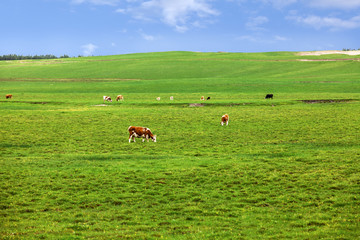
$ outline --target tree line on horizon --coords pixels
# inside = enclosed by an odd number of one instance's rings
[[[343,48],[342,51],[356,51],[356,50],[356,49],[352,49],[348,48]],[[360,48],[357,49],[358,51],[359,49],[360,51]]]
[[[65,54],[62,56],[58,57],[54,55],[50,54],[44,55],[33,55],[35,56],[27,55],[28,56],[13,54],[7,54],[9,55],[4,55],[0,56],[0,61],[7,60],[23,60],[40,59],[50,59],[65,58],[69,58],[69,56]]]

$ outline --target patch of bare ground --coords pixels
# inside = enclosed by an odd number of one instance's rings
[[[48,102],[29,102],[27,103],[34,104],[48,104]]]
[[[190,102],[189,107],[204,107],[205,105],[206,104],[198,103],[191,103]]]
[[[300,52],[296,55],[303,56],[319,56],[331,54],[339,54],[353,56],[360,55],[360,50],[346,51],[332,50],[329,50],[325,51],[316,51],[304,52]],[[360,61],[360,58],[344,58],[340,59],[299,59],[298,61],[340,61]]]
[[[320,100],[297,100],[302,102],[305,103],[309,104],[322,103],[340,103],[356,101],[355,99],[324,99]]]
[[[4,102],[11,103],[9,102],[14,103],[21,103],[36,104],[63,104],[63,102],[46,102],[38,101],[34,102],[28,101],[0,101],[0,102]]]
[[[229,107],[234,106],[245,105],[243,106],[248,105],[252,103],[233,103],[231,104],[226,106],[231,106]]]
[[[102,107],[106,107],[110,105],[102,104],[98,104],[100,105],[95,105],[93,106]]]
[[[298,55],[303,56],[317,56],[329,54],[337,54],[354,55],[360,55],[360,50],[347,51],[333,50],[328,50],[324,51],[315,51],[303,52],[299,52]]]

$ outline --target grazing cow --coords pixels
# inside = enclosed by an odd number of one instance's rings
[[[200,100],[205,100],[204,96],[201,96]]]
[[[229,119],[229,115],[228,114],[224,114],[221,119],[221,125],[223,126],[225,122],[227,126],[228,125]]]
[[[162,98],[158,97],[156,99],[157,101],[161,101],[159,100]]]
[[[6,99],[11,99],[13,95],[11,94],[6,94]]]
[[[103,100],[104,102],[107,101],[112,102],[112,101],[111,97],[107,96],[103,96]]]
[[[129,144],[131,141],[133,137],[133,141],[135,142],[135,138],[143,138],[142,142],[144,142],[146,138],[149,143],[149,139],[150,139],[154,142],[156,142],[156,135],[153,135],[149,128],[143,127],[130,126],[128,129],[129,133]]]
[[[170,96],[170,100],[173,100],[174,99],[173,96]]]
[[[116,101],[120,101],[119,100],[123,101],[124,99],[123,95],[118,95],[116,99]]]
[[[207,100],[210,100],[210,97],[207,97]]]
[[[265,97],[265,99],[273,99],[273,94],[267,94]]]

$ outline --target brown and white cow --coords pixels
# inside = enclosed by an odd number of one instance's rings
[[[111,97],[107,96],[103,96],[103,100],[104,102],[107,101],[112,102],[112,101]]]
[[[200,100],[205,100],[204,96],[201,96]]]
[[[222,127],[226,122],[226,125],[228,125],[229,119],[229,115],[228,114],[224,114],[221,119],[221,123]]]
[[[130,126],[128,129],[129,133],[129,144],[133,138],[134,143],[135,142],[135,138],[143,138],[143,143],[147,138],[148,143],[150,138],[153,142],[156,142],[156,135],[153,135],[149,128],[143,127]]]
[[[6,99],[11,99],[13,95],[11,94],[6,94],[5,98],[6,96]]]
[[[118,95],[116,99],[116,101],[120,101],[119,100],[123,101],[124,99],[123,95]]]

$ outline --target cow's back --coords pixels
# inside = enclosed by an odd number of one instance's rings
[[[130,126],[128,129],[128,130],[130,134],[135,133],[138,135],[142,135],[147,132],[146,131],[147,128],[142,127]]]

